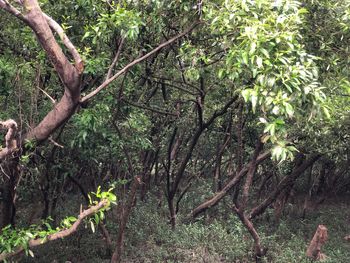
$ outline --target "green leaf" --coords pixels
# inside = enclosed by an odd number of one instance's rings
[[[255,54],[254,53],[256,49],[256,45],[257,47],[256,42],[252,42],[251,45],[249,53],[249,55]]]
[[[257,97],[256,92],[252,92],[251,94],[251,98],[249,99],[251,99],[253,112],[255,112],[257,104],[258,99],[258,95]]]
[[[284,102],[286,113],[290,116],[288,117],[292,117],[294,114],[294,110],[291,104],[290,104],[286,102],[285,104]]]
[[[275,146],[272,150],[272,155],[276,160],[280,160],[281,155],[283,151],[283,148],[280,146],[279,145]]]
[[[249,64],[249,60],[248,62],[249,57],[247,52],[242,52],[242,57],[243,61],[247,66]]]
[[[252,90],[252,89],[246,89],[242,91],[242,95],[246,103],[247,101],[248,103]]]
[[[330,119],[331,117],[331,116],[328,109],[324,106],[322,108],[323,112],[327,119]]]

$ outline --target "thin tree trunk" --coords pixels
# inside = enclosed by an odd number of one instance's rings
[[[222,189],[222,190],[216,193],[211,197],[207,200],[195,208],[192,212],[190,216],[190,217],[194,218],[198,216],[199,214],[212,207],[216,205],[228,192],[231,189],[240,181],[243,176],[245,176],[249,169],[251,163],[248,163],[248,164],[244,166],[240,172],[236,174],[233,172],[235,174],[226,184]],[[267,152],[260,154],[256,161],[257,165],[264,161],[265,160],[270,156],[270,152]]]
[[[126,226],[132,209],[137,190],[140,186],[141,180],[139,176],[136,176],[133,181],[126,205],[122,211],[122,213],[119,224],[118,234],[115,249],[111,259],[111,263],[119,263],[121,262],[121,258],[124,248],[124,239]]]
[[[189,147],[186,153],[184,158],[183,158],[175,175],[174,181],[171,185],[170,191],[168,191],[168,201],[171,219],[171,221],[175,219],[172,214],[172,208],[174,208],[174,199],[179,187],[179,185],[183,177],[187,165],[191,158],[194,149],[200,137],[207,128],[211,126],[218,117],[224,115],[232,104],[238,99],[238,96],[234,96],[234,97],[230,99],[220,111],[215,111],[212,115],[207,122],[204,122],[202,114],[203,114],[202,109],[202,105],[203,101],[198,104],[199,126],[197,127],[196,131],[192,137]]]
[[[301,162],[302,163],[296,165],[291,174],[283,178],[275,189],[270,195],[269,197],[264,200],[261,204],[253,208],[250,214],[250,219],[252,219],[261,214],[265,211],[267,207],[271,205],[282,191],[283,190],[295,181],[298,177],[302,175],[305,170],[316,161],[317,161],[320,156],[319,154],[312,154],[309,158],[303,161],[300,161],[300,157],[299,156],[299,161],[297,161],[297,163]]]
[[[252,237],[254,241],[254,250],[255,258],[257,263],[261,261],[261,258],[265,256],[267,251],[267,249],[263,248],[261,244],[260,237],[253,224],[245,214],[242,210],[241,208],[237,208],[234,204],[233,208],[236,213],[243,224],[245,226]]]
[[[175,229],[176,225],[176,212],[174,204],[174,198],[168,198],[168,205],[170,216],[170,223],[173,230]]]
[[[215,165],[214,182],[214,189],[216,193],[222,189],[222,178],[221,173],[222,159],[225,149],[230,143],[232,135],[232,110],[229,116],[229,121],[227,126],[225,130],[225,134],[224,139],[222,145],[218,145],[217,150]]]
[[[263,144],[259,138],[257,143],[255,149],[252,159],[249,166],[245,182],[243,188],[242,194],[242,198],[239,205],[234,205],[233,208],[237,214],[239,218],[248,231],[252,237],[254,241],[254,251],[256,262],[260,262],[261,257],[265,256],[266,251],[262,248],[259,235],[255,228],[253,224],[245,212],[248,202],[250,189],[253,182],[253,178],[255,174],[257,166],[257,161],[259,154],[263,148]]]
[[[14,160],[10,160],[5,163],[2,167],[2,174],[4,183],[2,189],[2,201],[0,201],[0,208],[2,212],[0,218],[0,232],[3,227],[9,225],[14,225],[15,221],[16,208],[15,205],[16,186],[16,182],[18,178],[18,170],[17,163],[18,159],[16,157]]]

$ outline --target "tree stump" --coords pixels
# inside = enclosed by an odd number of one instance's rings
[[[322,253],[321,252],[321,248],[325,243],[328,237],[327,231],[328,232],[327,228],[323,225],[319,225],[310,243],[306,253],[308,257],[314,260],[319,260],[321,261],[326,259],[326,255]]]

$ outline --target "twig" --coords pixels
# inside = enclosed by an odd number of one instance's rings
[[[20,11],[13,6],[6,0],[0,0],[0,8],[3,9],[9,13],[17,17],[21,20],[27,22],[27,20]]]
[[[109,68],[108,72],[106,76],[106,80],[107,80],[111,77],[113,70],[119,59],[121,52],[124,42],[125,38],[123,37],[119,42],[117,52],[112,63]]]
[[[51,138],[53,137],[49,137],[48,140],[54,144],[56,146],[62,148],[64,148],[64,146],[56,142]]]
[[[56,100],[52,97],[44,90],[39,87],[37,88],[44,93],[51,101],[53,104],[56,104]]]
[[[0,163],[0,168],[3,173],[7,178],[8,179],[10,179],[10,177],[5,171],[2,165]]]
[[[165,115],[169,115],[177,117],[177,114],[169,112],[163,111],[159,109],[153,108],[155,107],[150,107],[143,105],[138,104],[127,100],[125,99],[121,99],[128,104],[129,104],[135,107],[140,108],[151,111],[157,113]]]

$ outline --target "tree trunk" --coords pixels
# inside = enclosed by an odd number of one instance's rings
[[[249,197],[249,192],[253,182],[253,178],[255,174],[258,163],[257,161],[259,154],[263,148],[263,144],[259,138],[258,142],[257,142],[253,156],[249,166],[245,182],[243,186],[242,197],[239,205],[234,205],[233,208],[237,214],[239,218],[248,231],[252,237],[254,241],[254,253],[256,262],[260,262],[262,257],[266,254],[266,250],[262,248],[259,235],[249,217],[246,215],[245,210],[247,206]]]
[[[253,224],[241,209],[240,209],[235,206],[233,208],[235,212],[236,212],[239,218],[244,225],[245,226],[252,237],[254,241],[254,252],[255,258],[257,263],[261,261],[261,258],[265,256],[267,251],[267,249],[263,248],[261,245],[260,238],[258,233],[255,228]]]
[[[247,173],[250,166],[250,163],[243,167],[241,171],[234,176],[222,189],[222,190],[216,193],[210,198],[206,201],[201,204],[194,209],[191,214],[191,217],[195,218],[196,217],[207,209],[216,205],[228,192],[233,187],[238,183],[243,176]],[[257,165],[262,162],[270,156],[270,152],[266,152],[261,154],[260,154],[256,161]]]
[[[172,229],[174,230],[176,226],[176,212],[174,204],[174,197],[170,198],[169,196],[168,198],[168,206],[169,210],[170,222]]]
[[[3,227],[9,225],[14,225],[15,221],[15,217],[16,211],[15,204],[16,182],[18,178],[18,172],[17,161],[17,157],[16,159],[7,161],[4,166],[3,172],[2,176],[4,181],[2,191],[2,195],[0,199],[0,211],[2,211],[0,218],[0,232]]]
[[[301,162],[299,164],[297,163],[291,174],[283,178],[273,192],[259,205],[252,209],[251,213],[250,214],[250,219],[252,219],[257,216],[263,213],[266,209],[266,208],[272,204],[283,190],[287,187],[294,183],[295,180],[311,165],[321,156],[318,154],[312,154],[307,160],[301,161],[301,157],[297,162]]]
[[[328,236],[327,229],[324,225],[319,225],[310,243],[306,253],[308,257],[314,260],[319,260],[321,261],[326,259],[326,255],[322,253],[321,254],[321,249],[327,240]]]
[[[111,263],[120,263],[121,261],[121,257],[123,252],[124,244],[124,239],[126,226],[132,209],[137,190],[138,189],[141,182],[140,177],[136,176],[133,181],[131,188],[130,194],[129,195],[126,206],[122,210],[122,214],[120,218],[118,233],[116,245],[114,252],[111,259]]]
[[[14,212],[14,208],[12,192],[13,192],[14,186],[12,178],[6,178],[4,181],[2,192],[2,200],[0,204],[1,217],[0,218],[0,230],[6,226],[12,224],[13,224]]]

